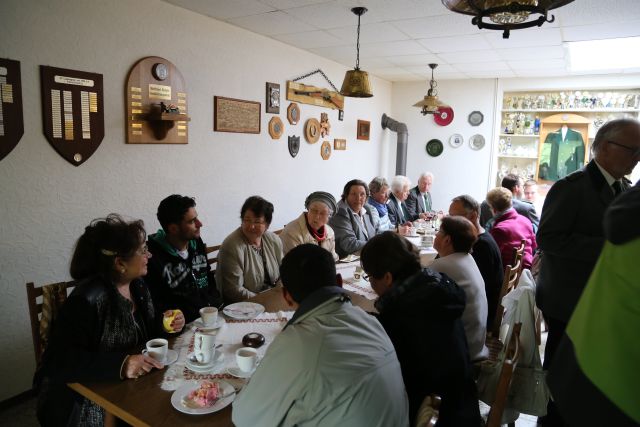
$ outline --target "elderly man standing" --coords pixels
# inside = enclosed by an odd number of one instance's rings
[[[388,206],[389,217],[392,227],[402,232],[404,227],[412,225],[409,223],[416,219],[411,215],[405,202],[407,199],[409,194],[410,182],[406,176],[399,175],[394,177],[391,183],[391,192],[387,206]]]
[[[498,300],[504,276],[504,270],[499,247],[493,237],[479,224],[480,206],[475,199],[468,195],[461,195],[453,199],[449,208],[449,215],[454,216],[462,216],[466,218],[474,225],[478,238],[473,246],[471,254],[475,261],[484,281],[485,289],[488,305],[487,328],[490,328],[497,312]]]
[[[393,345],[382,326],[376,319],[351,303],[346,291],[337,286],[335,263],[329,252],[314,244],[303,244],[291,250],[284,258],[280,269],[284,300],[296,312],[283,330],[273,341],[252,378],[233,403],[232,422],[237,426],[301,426],[404,427],[409,425],[408,404],[400,365]]]
[[[533,226],[534,233],[538,230],[539,224],[539,218],[533,205],[521,200],[523,197],[523,182],[522,178],[514,174],[508,174],[503,179],[500,186],[507,189],[512,193],[512,205],[517,213],[529,219]],[[481,205],[481,210],[480,223],[484,228],[489,229],[493,226],[493,221],[495,220],[489,206],[486,201],[483,201]]]
[[[432,209],[432,200],[430,190],[433,182],[434,176],[431,172],[423,172],[418,179],[418,185],[410,190],[409,196],[406,203],[410,215],[414,218],[428,219],[428,214]]]
[[[549,327],[549,332],[545,351],[544,368],[549,367],[569,319],[580,297],[604,244],[603,218],[605,210],[617,195],[629,188],[630,182],[623,177],[630,174],[640,159],[640,121],[628,119],[620,119],[608,122],[599,129],[591,147],[594,159],[581,169],[556,182],[551,188],[544,203],[542,219],[538,233],[538,241],[543,254],[536,296],[537,305],[541,309]],[[550,401],[549,413],[542,421],[545,426],[563,425],[554,405]]]

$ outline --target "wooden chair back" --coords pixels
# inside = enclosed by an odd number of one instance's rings
[[[221,246],[222,245],[213,245],[215,246],[210,246],[206,247],[207,261],[208,265],[212,268],[211,269],[215,271],[215,268],[218,262],[218,253]]]
[[[57,316],[59,309],[66,300],[70,289],[75,286],[75,282],[62,282],[36,287],[33,282],[28,282],[26,286],[29,312],[34,350],[36,365],[40,365],[43,354],[48,342],[52,322]]]
[[[518,279],[520,274],[521,274],[523,269],[523,265],[522,261],[524,254],[526,240],[522,239],[519,247],[514,248],[513,265],[520,265],[518,273]]]
[[[520,336],[521,323],[514,324],[510,339],[506,350],[504,362],[502,368],[496,389],[496,393],[487,418],[486,427],[501,427],[502,415],[506,406],[510,388],[512,376],[520,354],[519,336]],[[509,423],[510,427],[515,425],[515,423]]]
[[[516,287],[523,270],[523,259],[525,243],[525,240],[523,239],[520,246],[514,249],[513,266],[509,265],[505,267],[503,283],[499,294],[496,315],[494,321],[489,332],[490,336],[497,337],[501,326],[504,314],[504,308],[501,303],[504,296]]]
[[[415,427],[435,427],[439,417],[439,410],[441,403],[441,397],[435,394],[430,395],[425,397],[417,413],[415,423]]]

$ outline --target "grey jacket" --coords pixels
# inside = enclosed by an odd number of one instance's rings
[[[418,219],[420,213],[424,213],[432,210],[431,195],[428,191],[427,194],[428,206],[425,206],[424,200],[420,193],[418,185],[410,190],[409,196],[405,202],[412,220]]]
[[[336,241],[336,251],[340,258],[359,252],[369,239],[373,237],[377,232],[376,228],[379,218],[372,213],[375,208],[367,204],[363,205],[366,212],[363,217],[364,227],[353,211],[346,202],[341,200],[337,203],[338,210],[331,219],[329,223],[334,230]]]

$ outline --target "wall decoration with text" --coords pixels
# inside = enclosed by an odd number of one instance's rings
[[[215,96],[214,99],[214,131],[223,132],[248,133],[259,134],[261,127],[261,106],[259,102],[251,101]]]
[[[188,102],[185,82],[183,77],[175,65],[166,59],[159,57],[147,57],[138,61],[132,68],[128,75],[126,91],[126,103],[127,143],[134,144],[151,144],[155,143],[178,144],[188,144],[188,123],[190,119],[187,113]]]
[[[17,145],[24,133],[24,127],[22,101],[20,62],[13,60],[0,58],[0,160],[7,156]]]
[[[370,121],[361,120],[357,120],[357,139],[360,140],[367,140],[367,142],[370,138]]]
[[[280,84],[272,83],[266,82],[266,94],[265,109],[266,113],[280,114]]]
[[[40,66],[42,98],[43,124],[43,130],[47,139],[56,151],[74,166],[78,166],[85,162],[98,148],[104,137],[103,80],[102,74],[57,68],[46,66]]]

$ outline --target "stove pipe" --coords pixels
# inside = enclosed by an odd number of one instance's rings
[[[397,143],[396,166],[396,175],[406,175],[407,152],[408,138],[408,132],[406,124],[397,121],[389,117],[383,113],[381,123],[383,129],[389,129],[397,133]]]

